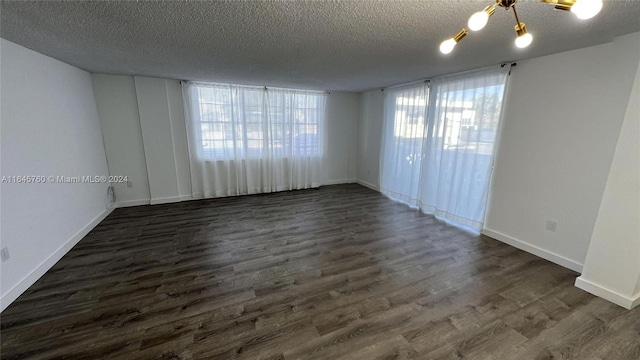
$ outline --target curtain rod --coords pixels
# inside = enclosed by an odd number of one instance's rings
[[[384,91],[386,89],[392,89],[407,86],[420,83],[428,83],[431,81],[428,79],[420,79],[422,80],[417,80],[406,83],[399,84],[390,86],[383,88],[381,88],[381,91]]]
[[[419,83],[421,82],[430,83],[431,79],[424,79],[420,80],[417,80],[405,83],[384,87],[379,90],[384,91],[386,89],[392,89]],[[465,71],[437,76],[436,78],[440,77],[444,77],[454,75],[458,75],[478,71],[489,69],[494,67],[497,65],[490,65],[490,66],[479,68],[468,70]],[[511,69],[518,64],[515,62],[504,62],[499,64],[502,69],[507,65],[511,66],[510,67],[509,72],[509,76],[511,73]]]
[[[517,66],[517,63],[516,62],[512,62],[509,66],[510,66],[508,75],[511,75],[511,71],[513,67]],[[508,64],[506,63],[502,63],[501,66],[501,68],[503,68]]]
[[[329,95],[332,93],[330,91],[320,90],[299,89],[293,88],[271,87],[260,85],[246,85],[240,84],[220,83],[200,81],[178,80],[182,84],[189,82],[197,84],[200,84],[212,86],[233,86],[251,88],[257,89],[258,88],[262,88],[266,91],[270,89],[279,90],[285,90],[306,92],[321,93],[325,93]]]

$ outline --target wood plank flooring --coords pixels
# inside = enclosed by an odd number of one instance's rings
[[[640,359],[640,307],[630,312],[572,286],[578,274],[487,237],[476,236],[393,202],[366,188],[351,183],[311,190],[117,209],[83,239],[71,251],[1,315],[1,359],[461,359]]]

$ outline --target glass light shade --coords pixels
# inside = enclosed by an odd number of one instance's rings
[[[440,51],[444,54],[449,54],[454,48],[457,43],[453,38],[451,38],[442,42],[440,46]]]
[[[524,48],[528,46],[532,43],[533,38],[531,34],[527,33],[517,37],[515,41],[515,45],[519,48]]]
[[[485,27],[487,23],[489,18],[489,14],[485,11],[475,12],[469,19],[468,22],[468,26],[470,30],[475,31],[481,30],[481,29]]]
[[[577,0],[571,8],[571,12],[575,14],[579,19],[588,19],[593,17],[599,13],[603,5],[602,0]]]

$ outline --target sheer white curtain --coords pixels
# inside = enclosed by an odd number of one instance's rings
[[[316,187],[320,185],[320,169],[322,157],[324,110],[326,96],[323,92],[279,89],[218,84],[210,84],[187,82],[183,86],[190,158],[193,196],[197,198],[230,196]]]
[[[421,180],[424,185],[421,189],[419,205],[423,210],[478,230],[482,229],[489,187],[496,136],[498,130],[508,69],[493,69],[453,76],[437,78],[431,81],[431,90],[429,118],[425,143]]]
[[[429,89],[427,83],[422,82],[407,86],[388,89],[385,99],[383,133],[380,174],[380,189],[383,194],[414,206],[418,204],[420,184],[420,174],[423,155],[423,143],[426,127],[429,96]]]
[[[508,69],[489,69],[433,79],[430,84],[428,106],[424,107],[425,124],[422,142],[410,142],[408,147],[388,145],[406,141],[388,130],[402,124],[401,107],[397,105],[399,101],[411,102],[411,100],[398,100],[405,94],[412,94],[406,90],[402,93],[391,90],[385,103],[385,121],[381,186],[389,196],[416,205],[423,211],[478,230],[482,229],[491,174],[494,147],[498,129]],[[419,148],[420,159],[409,166],[406,159],[413,159]],[[394,178],[406,176],[405,180],[393,182]],[[422,97],[418,96],[412,102],[417,103]]]

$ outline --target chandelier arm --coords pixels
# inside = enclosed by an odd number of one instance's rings
[[[521,22],[520,22],[516,9],[515,4],[510,7],[513,9],[513,10],[515,17],[518,27],[519,27]]]

